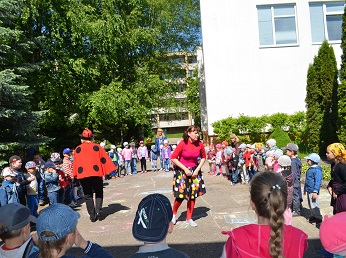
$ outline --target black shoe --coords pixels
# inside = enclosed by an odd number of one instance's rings
[[[313,216],[311,216],[308,220],[308,222],[312,224],[316,222],[317,218]]]
[[[90,221],[92,222],[96,222],[98,220],[98,216],[97,215],[93,218],[90,217]]]

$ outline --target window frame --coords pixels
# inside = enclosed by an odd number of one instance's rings
[[[327,4],[334,3],[338,3],[337,1],[335,2],[323,2],[322,5],[323,12],[324,18],[323,16],[324,25],[325,39],[329,42],[327,43],[334,44],[340,44],[341,42],[341,37],[340,40],[330,40],[329,38],[329,34],[327,24],[327,16],[334,16],[341,15],[341,20],[342,22],[343,11],[342,13],[338,12],[327,12]],[[344,4],[344,9],[345,7],[345,2]],[[342,31],[342,26],[341,28],[341,33]]]
[[[288,47],[292,47],[299,46],[299,35],[298,31],[297,12],[297,8],[296,3],[286,3],[288,4],[284,4],[264,5],[258,5],[256,6],[257,10],[257,16],[258,14],[258,7],[270,7],[271,17],[272,30],[273,44],[271,45],[261,45],[260,38],[259,20],[257,19],[259,38],[259,48],[273,48]],[[288,18],[290,17],[294,17],[295,25],[296,43],[278,44],[277,45],[276,41],[275,18]],[[279,7],[281,6],[292,6],[294,10],[294,15],[276,15],[276,17],[274,13],[274,9],[275,7]]]

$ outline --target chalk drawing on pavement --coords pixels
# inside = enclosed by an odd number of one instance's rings
[[[146,195],[158,193],[161,194],[166,193],[170,193],[173,191],[170,189],[155,189],[157,190],[153,190],[139,193],[142,195]]]
[[[231,224],[247,224],[256,223],[257,221],[256,215],[252,212],[248,211],[244,212],[238,212],[230,214],[224,215],[224,219],[226,223]]]

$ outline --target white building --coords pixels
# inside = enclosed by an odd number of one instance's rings
[[[200,0],[202,28],[203,46],[204,78],[201,80],[205,83],[207,118],[201,123],[208,126],[202,129],[210,135],[214,134],[211,124],[216,121],[231,116],[236,117],[241,114],[257,116],[279,112],[292,113],[305,110],[306,84],[307,71],[323,40],[326,39],[333,46],[339,67],[341,60],[341,27],[345,1],[271,0],[212,0]]]

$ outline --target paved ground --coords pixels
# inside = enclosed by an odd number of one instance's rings
[[[256,222],[256,217],[249,204],[249,186],[241,185],[232,186],[225,178],[218,176],[210,176],[204,173],[207,191],[205,195],[197,199],[193,219],[199,224],[195,229],[185,224],[186,206],[185,201],[178,212],[179,218],[172,234],[166,238],[169,245],[185,252],[191,257],[201,257],[212,258],[220,257],[222,249],[227,237],[220,233],[224,230],[230,230],[245,224]],[[85,238],[101,245],[107,249],[116,257],[128,257],[137,250],[141,243],[137,242],[132,236],[132,224],[138,204],[143,197],[151,193],[160,193],[166,195],[173,204],[174,199],[171,193],[172,172],[149,172],[145,174],[141,174],[105,181],[103,213],[106,219],[91,224],[84,203],[77,210],[81,215],[78,228]],[[309,235],[309,248],[304,257],[322,257],[317,253],[322,247],[319,240],[319,231],[315,226],[308,223],[305,218],[309,216],[309,212],[305,207],[302,212],[304,216],[293,218],[293,225],[301,229]],[[323,214],[332,215],[332,209],[329,205],[329,195],[324,188],[319,196]],[[74,249],[70,252],[81,256],[81,251]],[[305,199],[302,206],[307,207],[307,203]]]

